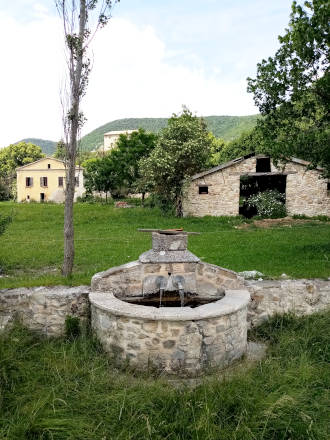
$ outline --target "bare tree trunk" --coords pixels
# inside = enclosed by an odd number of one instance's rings
[[[71,92],[70,93],[70,110],[68,116],[69,134],[69,139],[67,145],[66,170],[66,184],[65,199],[64,222],[64,258],[62,272],[63,276],[69,276],[72,274],[74,259],[74,234],[73,209],[75,186],[75,175],[77,148],[77,143],[79,127],[79,106],[81,95],[81,86],[83,63],[83,49],[84,35],[86,24],[86,0],[80,0],[79,33],[77,43],[79,45],[70,51],[70,59],[69,63]]]
[[[90,69],[90,61],[86,55],[86,51],[97,30],[107,24],[111,17],[111,11],[115,3],[119,2],[119,0],[103,0],[97,9],[98,0],[55,0],[56,6],[63,21],[65,41],[68,51],[68,65],[70,86],[70,90],[67,95],[69,98],[69,103],[67,107],[65,105],[64,126],[66,137],[66,173],[64,223],[64,258],[62,272],[64,276],[69,276],[72,274],[74,259],[74,243],[73,206],[75,187],[75,177],[78,134],[84,118],[80,112],[80,102],[86,91]],[[88,20],[91,13],[97,14],[96,19],[94,33],[88,26]]]
[[[74,259],[74,236],[73,213],[74,187],[72,184],[72,175],[75,176],[75,168],[72,169],[72,166],[69,162],[66,172],[66,193],[65,198],[64,221],[64,258],[62,272],[63,276],[69,276],[72,274]]]
[[[177,196],[176,205],[176,217],[182,217],[183,215],[182,200],[182,196],[181,194]]]

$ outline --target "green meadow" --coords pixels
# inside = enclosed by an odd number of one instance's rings
[[[110,204],[99,204],[77,203],[74,210],[75,224],[75,266],[72,278],[68,280],[63,278],[60,270],[63,257],[63,206],[54,204],[19,204],[3,201],[0,205],[0,214],[7,215],[12,214],[13,220],[4,234],[0,238],[0,264],[4,273],[0,280],[0,288],[60,284],[89,284],[93,273],[137,259],[140,254],[151,247],[151,239],[150,234],[138,232],[138,228],[169,228],[182,227],[188,231],[196,231],[202,234],[189,236],[189,249],[204,261],[237,271],[254,270],[261,271],[267,278],[278,277],[284,273],[293,278],[328,278],[330,274],[330,223],[313,221],[289,226],[276,226],[267,229],[252,227],[244,229],[237,229],[243,222],[243,218],[233,217],[177,218],[163,215],[157,209],[137,207],[131,208],[116,208]]]

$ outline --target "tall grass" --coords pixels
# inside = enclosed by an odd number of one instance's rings
[[[253,339],[266,341],[270,344],[266,358],[253,367],[246,367],[234,377],[230,376],[223,380],[216,374],[194,389],[183,386],[179,390],[167,383],[164,378],[118,371],[111,363],[91,336],[86,333],[75,339],[60,339],[46,340],[17,327],[9,333],[0,337],[0,439],[13,440],[21,439],[138,440],[150,439],[185,440],[325,440],[329,438],[329,337],[330,313],[325,313],[297,319],[291,316],[278,317],[258,328],[250,335]]]

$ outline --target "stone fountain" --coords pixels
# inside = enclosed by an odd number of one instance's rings
[[[90,293],[92,327],[106,351],[118,361],[129,364],[139,369],[154,368],[170,374],[196,375],[210,368],[224,368],[245,354],[247,347],[247,306],[251,296],[243,287],[243,280],[234,272],[202,261],[187,249],[188,235],[193,234],[182,230],[140,230],[152,233],[152,249],[140,255],[138,260],[96,274],[92,279],[92,293]]]

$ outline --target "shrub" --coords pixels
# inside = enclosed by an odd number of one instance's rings
[[[265,218],[278,218],[287,216],[285,204],[285,195],[276,190],[268,190],[251,196],[247,200],[247,205],[250,207],[256,207],[258,216]]]
[[[167,216],[174,215],[175,211],[175,208],[172,202],[155,193],[151,193],[145,200],[144,205],[145,207],[154,208],[159,208],[161,211],[163,215]]]

